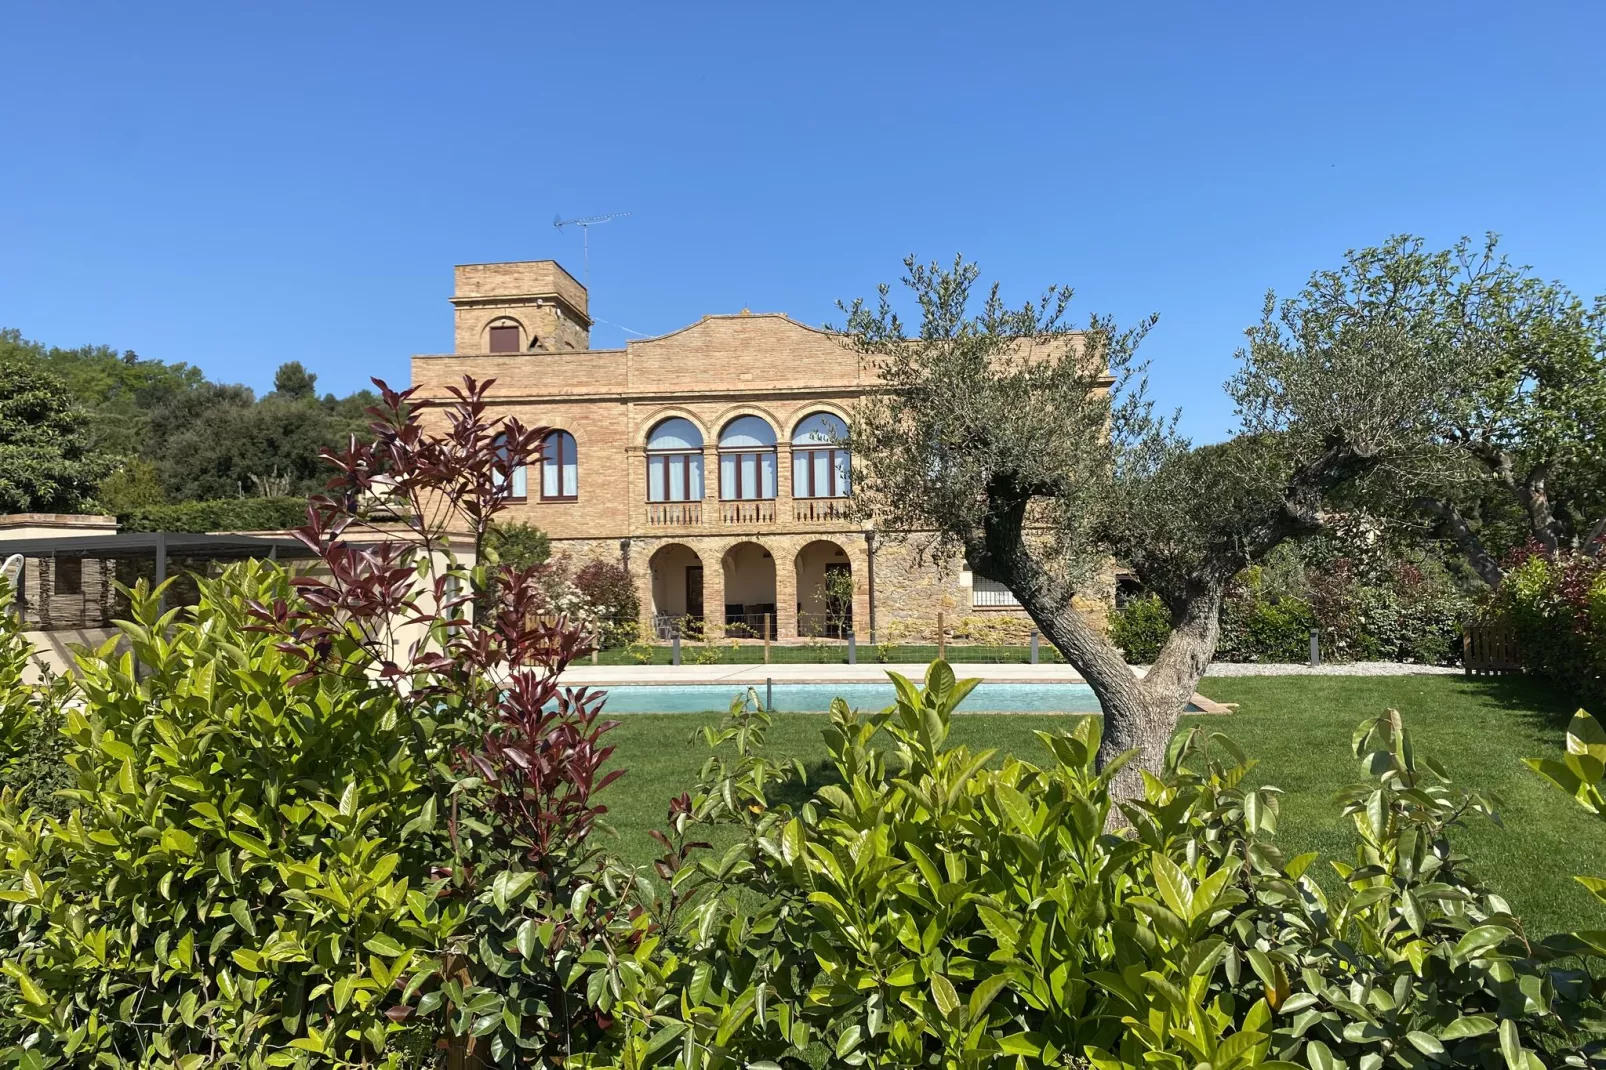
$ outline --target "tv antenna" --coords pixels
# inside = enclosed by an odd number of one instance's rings
[[[583,247],[585,284],[588,290],[590,285],[589,274],[589,228],[618,218],[630,216],[630,212],[617,212],[587,217],[582,217],[565,220],[561,218],[561,214],[555,216],[553,225],[560,231],[569,226],[576,226],[581,229],[583,237]]]

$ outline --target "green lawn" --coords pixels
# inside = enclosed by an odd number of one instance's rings
[[[1475,824],[1457,839],[1495,889],[1507,897],[1535,934],[1568,929],[1606,928],[1606,910],[1570,878],[1575,874],[1606,875],[1606,825],[1542,782],[1518,760],[1523,757],[1559,754],[1569,703],[1529,682],[1437,676],[1367,678],[1335,677],[1207,679],[1201,689],[1209,698],[1242,705],[1236,715],[1209,718],[1260,761],[1251,777],[1285,789],[1279,840],[1289,855],[1315,847],[1326,857],[1348,857],[1353,851],[1353,834],[1330,801],[1339,789],[1362,778],[1349,750],[1350,733],[1360,720],[1391,706],[1400,709],[1421,753],[1434,755],[1461,784],[1499,795],[1504,828]],[[616,847],[627,860],[645,864],[656,852],[646,830],[661,826],[669,798],[692,785],[707,752],[695,733],[712,715],[628,715],[613,735],[616,765],[629,771],[604,797],[620,839]],[[1037,760],[1041,747],[1032,732],[1068,724],[1069,719],[1050,715],[977,715],[957,721],[955,740],[974,746],[992,746]],[[823,715],[780,715],[770,740],[774,754],[800,758],[815,775],[825,755],[819,739]]]

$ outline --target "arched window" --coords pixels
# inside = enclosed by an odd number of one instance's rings
[[[494,321],[488,328],[488,347],[490,353],[517,353],[521,351],[521,328],[519,322],[508,317]]]
[[[527,471],[525,465],[521,464],[511,468],[511,477],[510,498],[516,500],[525,500],[527,496]],[[498,457],[506,466],[511,460],[507,446],[506,434],[497,436],[495,441]],[[506,477],[499,470],[494,477],[499,487],[503,481]]]
[[[720,436],[720,496],[722,500],[745,500],[772,499],[776,497],[776,434],[766,421],[756,416],[742,416],[734,419],[726,425]]]
[[[691,421],[680,417],[671,417],[656,424],[649,433],[647,444],[647,471],[648,501],[653,502],[676,501],[701,501],[704,496],[702,434]]]
[[[541,464],[541,496],[543,500],[574,500],[578,497],[577,454],[575,440],[571,434],[565,431],[557,430],[548,434],[544,440]]]
[[[793,497],[798,498],[841,498],[849,496],[851,489],[851,471],[847,424],[840,417],[829,413],[816,413],[806,418],[797,425],[792,438]]]

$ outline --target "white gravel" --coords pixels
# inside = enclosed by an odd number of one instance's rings
[[[1205,675],[1215,677],[1271,676],[1361,676],[1372,677],[1418,675],[1457,675],[1463,673],[1464,669],[1454,666],[1439,666],[1410,663],[1370,661],[1369,662],[1327,663],[1317,667],[1294,663],[1235,663],[1215,662],[1210,665]]]

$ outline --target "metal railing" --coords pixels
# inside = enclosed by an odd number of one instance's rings
[[[702,524],[702,504],[699,500],[685,502],[652,502],[647,504],[646,525],[650,527],[689,526],[697,526]]]
[[[656,640],[670,640],[677,636],[688,637],[700,637],[703,631],[703,621],[701,616],[689,614],[654,613],[653,618],[653,632]]]
[[[743,501],[720,501],[720,521],[724,524],[745,524],[772,523],[776,520],[775,500],[747,500]]]
[[[793,516],[795,522],[817,522],[840,521],[849,519],[849,500],[844,498],[818,498],[814,499],[793,499]]]
[[[978,578],[973,581],[972,594],[972,606],[985,608],[998,607],[1014,607],[1019,605],[1017,598],[1009,589],[1000,584]]]
[[[819,613],[799,613],[797,619],[797,634],[804,638],[846,639],[848,635],[854,631],[852,614],[850,610],[842,613],[833,612]]]

